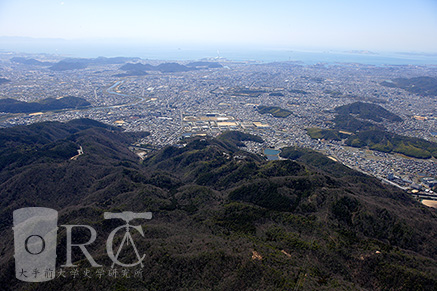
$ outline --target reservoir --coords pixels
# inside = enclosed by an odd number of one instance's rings
[[[278,150],[267,148],[269,149],[264,149],[264,154],[267,158],[269,160],[279,160],[279,156],[280,150]]]

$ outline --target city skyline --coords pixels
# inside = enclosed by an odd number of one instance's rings
[[[227,46],[269,49],[352,49],[383,51],[406,51],[437,52],[437,40],[431,35],[437,35],[437,3],[431,0],[409,1],[345,1],[339,0],[326,2],[318,0],[306,1],[276,1],[267,3],[262,1],[240,1],[236,3],[229,1],[215,1],[206,3],[194,0],[181,2],[175,1],[78,1],[34,1],[24,0],[12,1],[6,0],[0,2],[0,36],[12,37],[53,38],[74,41],[86,41],[99,44],[114,42],[146,43],[152,45],[187,47],[220,47]]]

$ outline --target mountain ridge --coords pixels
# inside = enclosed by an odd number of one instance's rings
[[[47,111],[56,110],[76,108],[81,108],[86,107],[92,105],[88,101],[82,98],[71,96],[68,96],[60,98],[54,98],[50,97],[34,102],[30,102],[20,101],[12,98],[0,99],[0,112],[15,113],[31,113]]]
[[[100,234],[91,252],[98,261],[109,266],[104,248],[106,235],[120,222],[103,220],[103,212],[152,211],[153,219],[144,223],[145,237],[133,236],[142,253],[146,254],[144,275],[141,279],[123,280],[125,288],[166,290],[189,289],[269,289],[280,290],[298,288],[313,290],[339,288],[362,290],[404,289],[415,290],[433,289],[437,275],[437,212],[422,205],[395,187],[383,185],[376,179],[357,172],[309,150],[294,148],[283,149],[282,156],[290,160],[266,161],[263,157],[245,152],[237,144],[247,138],[261,140],[253,137],[231,132],[217,139],[197,138],[185,141],[185,147],[169,146],[150,154],[143,162],[128,147],[138,136],[92,120],[77,120],[66,123],[46,123],[0,130],[0,158],[12,154],[22,157],[22,163],[12,158],[0,171],[0,235],[5,238],[0,244],[3,253],[0,264],[6,271],[0,274],[0,281],[5,290],[23,290],[30,286],[15,280],[13,270],[12,211],[20,207],[37,206],[50,207],[59,210],[59,224],[92,224]],[[33,285],[35,289],[62,289],[74,285],[76,289],[107,288],[119,283],[118,279],[75,279],[67,277]],[[72,259],[83,268],[90,267],[78,251]],[[77,146],[82,146],[84,153],[75,160],[69,160]],[[59,245],[57,261],[59,265],[66,261],[63,248]],[[65,238],[65,233],[59,232],[61,243]],[[50,153],[58,147],[57,156]]]

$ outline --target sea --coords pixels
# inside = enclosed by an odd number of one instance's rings
[[[52,54],[68,57],[92,58],[101,56],[106,57],[137,57],[147,60],[166,60],[183,61],[207,59],[224,59],[232,61],[268,63],[273,62],[295,62],[310,65],[321,63],[353,63],[378,66],[391,65],[437,65],[437,52],[432,54],[418,53],[390,52],[347,51],[318,50],[268,49],[216,47],[212,48],[188,47],[172,45],[160,46],[145,44],[127,43],[122,41],[107,43],[90,43],[82,41],[75,41],[53,40],[39,41],[32,39],[12,39],[0,37],[0,53],[17,52],[37,54],[41,53]]]

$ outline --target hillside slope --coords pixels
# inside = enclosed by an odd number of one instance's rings
[[[78,120],[67,123],[46,123],[0,130],[0,198],[1,271],[0,282],[3,290],[62,290],[73,287],[77,290],[105,289],[168,290],[190,289],[245,290],[339,290],[431,290],[437,285],[437,211],[420,204],[399,190],[381,184],[378,180],[354,171],[311,151],[294,148],[284,149],[282,155],[290,160],[270,161],[242,150],[237,145],[239,139],[252,138],[246,135],[228,133],[217,139],[193,139],[184,147],[169,146],[149,156],[142,162],[126,148],[136,139],[132,135],[90,120]],[[105,249],[105,240],[113,229],[122,224],[122,220],[104,220],[103,212],[152,211],[153,220],[134,220],[144,228],[144,238],[135,232],[134,239],[140,252],[145,255],[142,276],[129,278],[105,276],[99,279],[81,252],[74,252],[72,260],[79,264],[80,276],[74,279],[68,267],[66,276],[43,283],[24,283],[15,279],[13,249],[12,212],[16,209],[31,206],[50,207],[59,211],[59,224],[91,224],[99,234],[89,251],[107,272],[111,264]],[[60,230],[57,254],[58,267],[65,263],[65,231]],[[79,146],[83,146],[84,154],[71,161]],[[92,270],[92,279],[82,276],[86,269]],[[127,258],[135,258],[134,254],[126,253]]]

